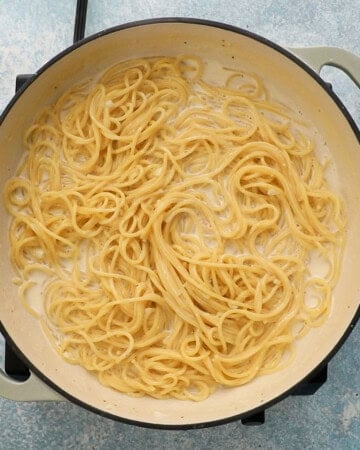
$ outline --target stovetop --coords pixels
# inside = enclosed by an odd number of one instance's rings
[[[345,21],[339,20],[337,22],[336,18],[328,23],[328,28],[324,28],[324,35],[317,38],[317,42],[314,38],[314,33],[317,31],[306,28],[306,23],[305,18],[310,24],[313,23],[311,17],[306,17],[306,14],[301,11],[296,12],[297,8],[289,6],[289,16],[284,13],[284,17],[292,17],[291,14],[298,14],[298,18],[303,19],[303,23],[301,20],[298,20],[298,30],[300,38],[302,38],[307,45],[311,45],[313,43],[322,43],[322,39],[324,42],[323,43],[333,43],[333,42],[337,45],[345,47],[346,42],[349,37],[351,42],[351,35],[355,39],[358,34],[357,24],[355,27],[355,33],[351,34],[351,26],[350,29],[349,34],[343,33],[345,36],[343,40],[336,40],[336,35],[335,37],[330,33],[334,33],[335,28],[339,28],[339,36],[341,33],[341,29],[346,26],[348,27],[348,31],[351,24],[350,18],[348,23],[343,22]],[[15,379],[20,380],[25,380],[29,375],[29,371],[28,369],[12,350],[6,342],[5,345],[5,369],[8,374]],[[308,380],[300,385],[292,395],[312,395],[326,382],[328,370],[327,366],[325,366]],[[356,386],[351,390],[350,384],[346,378],[347,371],[343,369],[340,369],[334,365],[335,366],[330,369],[334,368],[334,372],[336,372],[338,379],[340,375],[341,380],[336,380],[333,388],[330,395],[337,394],[336,390],[340,391],[340,396],[346,390],[351,393],[347,395],[353,396],[354,395],[359,396],[356,393]],[[359,403],[353,403],[354,407],[347,412],[345,402],[344,407],[342,419],[342,424],[338,419],[337,425],[341,427],[342,425],[342,431],[350,428],[350,422],[352,416],[356,417],[359,413],[359,409],[356,410],[356,405]],[[297,42],[295,38],[296,33],[295,33],[287,39],[286,33],[289,28],[286,24],[281,27],[283,28],[276,29],[276,34],[274,34],[273,39],[279,41],[280,43],[282,39],[285,42],[291,43],[290,40],[293,39],[295,44]],[[256,415],[247,418],[242,421],[244,424],[249,425],[264,423],[265,415],[264,411]],[[213,17],[214,20],[231,21],[235,24],[238,20],[239,24],[243,23],[234,16],[232,19],[230,13],[223,15],[225,16],[217,17],[214,12]],[[78,19],[77,21],[78,27],[78,31],[75,30],[74,35],[75,40],[79,39],[83,33],[85,25],[85,21],[83,24],[83,29],[81,23]],[[200,14],[195,7],[189,8],[186,11],[187,14],[195,16],[201,14],[203,10],[206,10],[205,6],[202,8],[200,8]],[[229,11],[234,11],[238,10],[238,2],[234,1],[229,1],[228,4]],[[28,75],[19,75],[17,78],[17,89],[27,79]],[[93,3],[94,17],[96,13],[95,8],[100,8],[104,6],[106,2],[104,1],[99,1],[95,7],[95,2]],[[164,12],[159,9],[160,14],[157,15],[182,15],[178,12],[175,14],[171,13],[169,9],[164,10]],[[264,33],[267,29],[263,23],[259,22],[259,34]],[[333,419],[337,419],[332,411],[329,415],[327,420],[331,422],[330,428],[334,427],[332,426]],[[356,112],[356,106],[359,103],[353,102],[350,106],[350,112]],[[329,8],[329,15],[332,10],[335,14],[335,8],[333,4],[335,2],[330,2],[328,6]],[[125,13],[130,10],[129,2],[122,2],[127,4],[127,9],[121,17],[120,13],[117,20],[123,20],[119,18],[124,16]],[[241,14],[245,17],[251,17],[251,14],[247,11],[242,11]],[[324,430],[329,430],[329,427],[325,419],[323,423]],[[218,432],[220,439],[226,431],[221,431],[220,428]],[[132,1],[133,7],[134,9],[140,2]],[[286,427],[287,437],[291,437],[291,432]],[[358,357],[356,354],[354,364],[358,364]],[[348,89],[340,87],[343,92],[340,92],[340,94],[345,92]],[[260,5],[261,1],[259,0],[252,3]],[[124,21],[133,20],[132,15]],[[120,1],[118,4],[118,11],[121,11]],[[268,37],[272,38],[271,32],[267,32]],[[343,360],[341,359],[337,359],[337,362],[341,364]],[[106,428],[105,422],[103,422],[105,430],[110,430],[110,428]],[[161,8],[162,1],[157,3],[159,3],[158,7]],[[347,359],[346,363],[351,363],[352,360]],[[290,412],[291,406],[286,412],[287,415]],[[353,95],[348,93],[347,96],[349,98]],[[304,434],[304,443],[307,437]],[[205,12],[204,16],[209,15],[209,11],[207,14]],[[355,350],[355,345],[353,344],[352,348]],[[266,16],[259,15],[260,18]],[[344,19],[344,14],[340,16]],[[345,385],[345,390],[341,388]],[[321,5],[319,7],[321,14]],[[53,433],[53,427],[50,432]],[[153,4],[156,2],[148,2]],[[143,17],[135,17],[138,19]],[[114,23],[107,24],[109,26]],[[0,48],[0,52],[4,49]],[[352,369],[351,373],[355,372]],[[351,448],[349,447],[341,447],[344,448]],[[236,446],[237,449],[241,447]],[[34,3],[40,3],[35,1]],[[271,21],[269,18],[269,24]],[[245,27],[245,21],[243,26]],[[334,24],[337,26],[334,28]],[[303,33],[302,30],[306,30]],[[6,405],[5,408],[9,408]],[[214,442],[217,442],[216,438]],[[0,447],[2,445],[0,441]],[[339,419],[340,414],[337,418]],[[323,2],[318,2],[320,4]],[[261,4],[261,9],[263,6]],[[338,11],[337,13],[342,13]],[[331,369],[331,374],[333,371]],[[329,399],[331,397],[326,397]],[[340,409],[342,406],[340,404]],[[306,417],[306,412],[304,414]],[[331,381],[334,383],[334,380]],[[353,354],[355,354],[354,350]],[[354,380],[354,376],[352,379]],[[1,423],[0,428],[1,430]],[[291,431],[291,424],[290,429]],[[356,115],[355,118],[356,121]]]

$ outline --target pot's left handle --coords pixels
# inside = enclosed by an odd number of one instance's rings
[[[9,377],[0,367],[0,396],[15,401],[61,401],[65,399],[43,382],[30,371],[30,377],[24,381],[17,381]]]

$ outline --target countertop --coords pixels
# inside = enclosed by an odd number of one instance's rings
[[[267,410],[265,424],[257,427],[245,427],[239,422],[199,430],[173,431],[152,430],[125,424],[100,417],[68,402],[35,402],[29,403],[13,402],[0,398],[0,449],[219,449],[360,449],[360,396],[359,365],[360,330],[358,325],[330,363],[328,380],[315,395],[307,397],[289,397]],[[154,17],[177,16],[204,18],[228,23],[257,33],[283,46],[338,46],[360,55],[359,13],[360,0],[306,0],[300,1],[276,0],[205,0],[182,1],[148,0],[89,0],[86,36],[106,28],[126,22]],[[32,73],[52,57],[72,43],[76,0],[63,0],[59,2],[48,0],[0,0],[0,113],[13,95],[16,73]],[[359,126],[360,122],[360,95],[354,84],[336,68],[324,68],[320,75],[331,83]],[[3,343],[0,338],[0,364],[3,365]]]

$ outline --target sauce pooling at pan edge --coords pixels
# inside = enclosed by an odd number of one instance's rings
[[[131,60],[113,65],[94,82],[85,82],[71,89],[39,114],[25,136],[25,157],[5,188],[5,202],[12,219],[10,227],[11,260],[18,273],[19,295],[24,306],[37,317],[55,348],[67,362],[80,365],[95,374],[101,383],[129,395],[198,400],[206,399],[219,385],[229,387],[243,385],[258,376],[279,370],[291,363],[295,340],[325,321],[331,307],[332,292],[338,277],[345,232],[345,219],[341,200],[327,185],[322,164],[317,160],[307,127],[284,104],[274,101],[258,75],[224,68],[226,81],[221,86],[205,81],[202,60],[192,55]],[[314,256],[326,267],[320,275],[311,272],[308,265]],[[41,309],[33,305],[29,293],[37,287],[41,297]]]

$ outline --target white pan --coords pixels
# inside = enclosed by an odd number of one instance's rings
[[[141,425],[170,428],[185,428],[211,425],[246,416],[262,409],[287,395],[301,382],[308,377],[335,353],[353,326],[359,311],[360,287],[359,261],[360,249],[360,162],[359,131],[344,107],[325,82],[307,65],[288,51],[262,38],[237,28],[200,20],[164,19],[129,24],[95,35],[68,49],[49,62],[18,93],[4,112],[0,124],[0,183],[2,192],[6,180],[14,173],[23,153],[22,136],[38,111],[79,80],[97,74],[118,61],[143,56],[176,55],[182,53],[194,53],[208,60],[216,62],[215,67],[227,66],[244,68],[257,73],[290,104],[296,105],[318,130],[319,138],[327,143],[336,167],[336,188],[345,201],[348,220],[347,241],[341,274],[334,296],[331,314],[324,325],[311,331],[296,344],[296,359],[288,368],[270,375],[258,377],[250,383],[236,388],[218,390],[205,401],[199,402],[145,398],[134,398],[121,394],[103,386],[83,368],[65,363],[53,349],[42,331],[38,321],[26,312],[19,302],[16,286],[11,283],[15,274],[9,260],[9,242],[6,230],[10,219],[1,200],[0,211],[2,230],[0,240],[0,271],[2,275],[0,305],[1,330],[15,350],[31,369],[31,377],[23,384],[11,380],[0,371],[0,395],[18,400],[53,399],[68,399],[103,415]],[[342,50],[328,49],[299,50],[301,58],[307,59],[318,69],[325,63],[342,66],[358,83],[360,79],[360,59]]]

